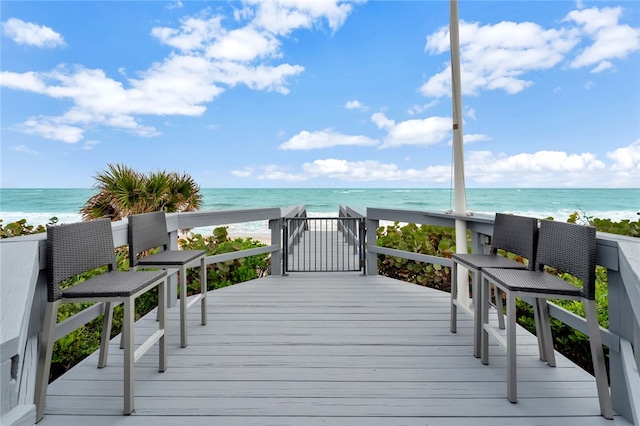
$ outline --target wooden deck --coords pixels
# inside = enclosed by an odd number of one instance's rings
[[[179,312],[176,307],[169,310],[169,367],[165,373],[157,373],[157,349],[153,349],[136,363],[135,414],[122,417],[122,358],[117,341],[112,342],[108,367],[98,370],[96,353],[49,386],[46,414],[39,426],[108,425],[289,425],[575,425],[630,425],[618,415],[613,422],[600,417],[594,379],[558,353],[556,369],[538,361],[536,339],[521,329],[518,338],[519,404],[510,404],[506,397],[506,360],[504,348],[491,346],[491,366],[484,366],[472,354],[472,320],[461,314],[456,335],[449,332],[449,294],[378,276],[361,276],[356,273],[308,273],[264,278],[209,293],[209,325],[201,326],[196,308],[190,314],[189,347],[179,348]],[[136,338],[156,328],[153,314],[138,322]]]

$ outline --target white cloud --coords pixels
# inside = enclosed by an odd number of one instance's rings
[[[209,46],[206,50],[206,56],[212,58],[220,60],[243,61],[252,61],[258,58],[277,57],[282,56],[279,52],[280,43],[272,34],[265,32],[260,32],[253,28],[249,27],[245,27],[239,29],[233,30],[225,34],[215,43]]]
[[[176,0],[175,2],[171,3],[169,3],[165,8],[170,10],[183,8],[184,6],[181,0]]]
[[[71,144],[77,143],[83,138],[84,132],[82,128],[58,122],[55,118],[47,117],[40,117],[38,118],[31,118],[20,125],[17,129],[25,133],[40,136],[47,139],[57,140],[63,142]]]
[[[253,23],[257,28],[262,28],[274,34],[284,36],[288,35],[294,30],[300,28],[311,28],[320,21],[325,20],[334,33],[343,24],[352,10],[352,6],[348,2],[339,0],[331,1],[285,0],[266,1],[262,0],[245,0],[244,4],[256,7],[254,14]]]
[[[484,151],[471,151],[465,162],[465,177],[483,184],[508,183],[512,185],[532,187],[539,186],[561,185],[582,187],[595,186],[600,186],[604,183],[602,175],[606,173],[606,167],[605,163],[597,159],[595,155],[590,153],[572,154],[560,151],[540,151],[533,153],[523,153],[510,156]]]
[[[481,134],[466,134],[463,136],[463,140],[465,144],[477,142],[486,141],[491,140],[491,137]]]
[[[23,153],[31,155],[37,155],[40,153],[34,150],[33,150],[25,145],[23,145],[22,144],[14,147],[11,149],[17,152]]]
[[[140,115],[166,116],[171,115],[200,116],[207,110],[206,106],[222,93],[226,86],[244,85],[254,90],[272,91],[283,94],[289,93],[289,80],[303,72],[304,66],[277,62],[280,52],[281,38],[300,28],[313,29],[325,21],[333,32],[340,27],[351,11],[351,4],[339,0],[318,2],[280,0],[273,2],[247,1],[243,10],[234,12],[234,17],[240,20],[231,31],[224,27],[222,14],[213,16],[208,8],[194,16],[184,17],[176,27],[157,26],[151,29],[151,36],[175,50],[163,59],[136,73],[134,78],[128,78],[120,66],[117,80],[100,69],[89,69],[82,66],[60,66],[49,72],[32,72],[18,73],[7,71],[0,72],[0,85],[15,90],[27,91],[71,102],[73,106],[58,117],[32,117],[16,128],[24,132],[69,143],[75,143],[82,139],[86,131],[101,126],[108,126],[146,137],[158,135],[159,131],[151,126],[142,125]],[[56,40],[47,27],[39,27],[16,20],[10,20],[3,24],[4,33],[15,28],[15,22],[39,35],[39,40]],[[173,6],[182,5],[179,0]]]
[[[16,18],[11,18],[2,23],[2,30],[4,35],[10,38],[15,42],[19,44],[24,44],[31,45],[43,48],[52,48],[66,45],[62,36],[49,27],[32,23],[26,22]]]
[[[351,110],[355,109],[359,110],[364,111],[368,109],[368,107],[359,101],[357,100],[350,100],[352,101],[347,101],[344,107],[347,109]]]
[[[415,104],[410,107],[407,111],[407,113],[411,116],[415,115],[420,114],[426,110],[438,104],[438,100],[434,100],[430,102],[425,104],[419,105]]]
[[[46,90],[46,85],[41,75],[35,72],[16,73],[7,71],[0,71],[0,85],[12,89],[29,91],[41,94],[45,94]]]
[[[222,16],[217,16],[209,17],[205,12],[196,17],[186,17],[181,20],[181,25],[179,29],[167,27],[153,27],[150,34],[155,37],[162,43],[184,52],[190,52],[198,50],[204,50],[208,45],[219,37],[224,34],[224,29],[221,24]]]
[[[387,130],[387,133],[380,148],[384,148],[397,147],[405,145],[431,145],[440,143],[446,140],[451,129],[452,123],[451,118],[441,117],[430,117],[423,119],[413,119],[397,123],[393,120],[389,119],[382,113],[376,113],[371,116],[371,121],[381,129]]]
[[[466,108],[464,112],[465,116],[466,116],[474,120],[476,120],[476,110],[473,108]]]
[[[468,186],[542,187],[637,187],[637,183],[640,179],[640,139],[629,145],[606,154],[612,163],[608,165],[591,153],[570,153],[562,151],[542,151],[510,155],[488,151],[468,151],[466,155],[465,175]],[[274,165],[250,167],[232,172],[232,176],[265,180],[302,181],[312,180],[325,181],[329,179],[344,182],[409,182],[435,185],[448,184],[451,178],[451,164],[433,165],[419,169],[413,168],[402,168],[391,162],[387,163],[376,160],[354,161],[336,158],[325,158],[303,163],[299,171],[292,171],[290,167]]]
[[[618,172],[632,172],[639,178],[636,183],[640,182],[640,138],[638,140],[626,147],[619,148],[611,152],[607,152],[606,156],[615,162],[611,167],[611,170]]]
[[[575,22],[586,36],[593,40],[593,43],[582,50],[571,63],[571,68],[578,68],[598,64],[591,72],[598,72],[612,67],[611,59],[624,59],[632,52],[640,50],[640,29],[618,23],[623,11],[621,7],[610,8],[606,7],[601,9],[594,7],[589,9],[571,11],[566,17],[564,21]]]
[[[274,165],[270,165],[263,168],[261,172],[257,177],[261,180],[278,180],[282,181],[295,182],[307,179],[301,174],[290,173]]]
[[[245,168],[247,169],[239,170],[235,170],[231,171],[231,175],[236,177],[243,178],[247,178],[252,176],[253,172],[253,170],[249,168]]]
[[[492,25],[481,25],[477,23],[469,23],[462,21],[459,28],[460,37],[461,74],[463,95],[476,95],[482,90],[493,90],[500,89],[510,94],[518,93],[534,83],[522,77],[526,72],[552,68],[561,62],[566,54],[580,41],[578,31],[574,29],[545,29],[537,24],[529,22],[518,23],[505,21]],[[451,95],[450,82],[450,65],[445,70],[433,76],[419,88],[424,96],[438,97]],[[449,27],[443,27],[428,36],[425,50],[433,54],[439,54],[449,51]]]
[[[613,68],[612,59],[624,59],[631,53],[640,49],[640,29],[619,23],[623,11],[622,7],[573,10],[562,21],[569,24],[567,28],[546,29],[537,24],[529,22],[516,23],[504,21],[496,24],[460,23],[460,46],[462,87],[464,95],[477,95],[480,91],[500,89],[510,94],[517,93],[534,84],[524,76],[531,71],[549,69],[559,65],[587,38],[594,42],[583,48],[572,61],[570,67],[577,68],[596,65],[591,72],[596,73]],[[451,95],[450,82],[451,69],[448,65],[444,70],[428,79],[419,89],[424,96],[438,97]],[[428,36],[425,50],[432,54],[439,54],[449,51],[449,27],[443,27]]]
[[[86,141],[85,141],[81,148],[83,150],[91,150],[102,142],[95,140],[88,140]]]
[[[405,181],[431,183],[446,183],[449,177],[450,166],[436,166],[423,169],[402,169],[393,163],[383,163],[375,160],[353,161],[341,159],[331,158],[327,159],[319,159],[302,164],[302,172],[292,173],[286,169],[275,165],[270,165],[259,168],[249,168],[233,171],[232,175],[236,177],[249,178],[254,178],[262,180],[279,180],[299,182],[314,179],[324,180],[331,179],[347,182],[398,181]]]
[[[379,141],[360,135],[354,136],[338,133],[331,130],[324,130],[314,132],[302,131],[279,146],[279,149],[286,150],[301,150],[322,149],[340,146],[374,146],[379,144]]]
[[[259,90],[275,91],[284,94],[290,93],[287,87],[287,79],[303,72],[305,68],[298,65],[282,64],[275,67],[265,65],[253,66],[236,63],[236,62],[227,61],[215,63],[213,79],[233,87],[239,84],[243,84],[252,89]]]
[[[613,64],[610,62],[605,60],[601,62],[593,69],[590,72],[595,74],[606,70],[614,68]]]

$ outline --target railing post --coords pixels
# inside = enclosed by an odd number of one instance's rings
[[[375,220],[369,219],[367,214],[366,224],[367,234],[367,247],[377,247],[377,229],[379,225],[379,220]],[[368,275],[378,275],[378,259],[377,254],[372,251],[368,249],[366,254],[367,266],[366,270]]]
[[[607,269],[608,295],[609,329],[611,332],[627,340],[633,342],[634,332],[634,328],[638,328],[620,272],[609,269]],[[629,400],[630,396],[625,385],[624,370],[620,352],[620,348],[613,348],[609,351],[610,371],[610,385],[612,405],[613,409],[630,421],[633,417],[632,409]],[[634,351],[639,351],[637,345]]]
[[[178,303],[178,299],[177,295],[178,293],[177,288],[178,284],[177,279],[177,273],[167,274],[167,297],[166,299],[168,308],[174,306]],[[178,250],[178,245],[177,247],[178,236],[177,231],[169,232],[169,248],[172,250]]]
[[[285,249],[287,243],[285,235],[281,231],[283,224],[283,218],[273,219],[269,221],[269,227],[271,230],[271,245],[277,244],[279,240],[280,242],[281,249],[277,251],[271,252],[271,275],[279,275],[283,273],[281,264],[282,262],[281,256],[281,252]],[[286,255],[282,258],[286,259]]]
[[[366,224],[364,219],[358,219],[358,225],[359,231],[358,236],[359,240],[358,245],[360,265],[361,270],[363,275],[367,275],[367,271],[366,264],[367,266],[366,257]]]
[[[289,248],[290,230],[288,225],[290,221],[287,219],[283,219],[282,224],[282,263],[283,265],[281,273],[282,275],[286,275],[289,269],[288,260],[289,262]],[[297,235],[293,238],[297,240]]]

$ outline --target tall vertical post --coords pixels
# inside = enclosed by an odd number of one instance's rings
[[[455,214],[464,216],[467,212],[464,169],[462,107],[461,94],[461,77],[458,4],[458,0],[450,0],[450,38],[452,102],[453,110],[452,118],[453,146],[454,191],[455,199]],[[461,267],[458,274],[458,292],[457,301],[464,306],[469,306],[468,281],[468,272],[465,268]],[[466,254],[467,250],[467,229],[465,220],[455,219],[456,241],[456,252]]]

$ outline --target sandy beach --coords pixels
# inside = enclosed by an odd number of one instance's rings
[[[258,233],[250,233],[234,232],[229,234],[229,238],[232,240],[238,238],[246,239],[251,237],[254,241],[258,241],[267,245],[271,245],[271,236],[266,234]]]

